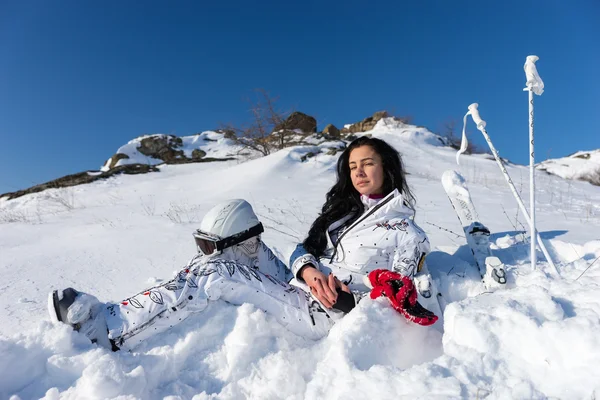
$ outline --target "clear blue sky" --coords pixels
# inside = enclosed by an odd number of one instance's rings
[[[528,163],[527,94],[521,91],[526,80],[522,67],[527,54],[539,55],[538,69],[546,85],[546,92],[536,99],[536,159],[564,156],[578,150],[600,149],[600,0],[497,1],[274,1],[70,1],[2,0],[0,4],[0,193],[17,190],[71,173],[99,168],[119,147],[140,134],[165,133],[184,135],[216,128],[223,122],[242,123],[250,118],[244,98],[260,87],[279,97],[281,109],[297,109],[316,117],[320,128],[329,122],[339,126],[359,120],[381,109],[413,117],[414,123],[438,132],[449,117],[460,121],[469,104],[479,102],[482,116],[488,123],[488,130],[501,155],[519,163]]]

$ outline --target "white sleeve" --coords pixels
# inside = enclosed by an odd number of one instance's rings
[[[258,262],[259,260],[258,268],[263,274],[272,276],[281,281],[288,282],[293,277],[290,270],[274,253],[265,243],[261,241],[261,248],[259,249]]]
[[[397,231],[397,241],[396,246],[393,250],[393,257],[390,257],[392,264],[390,269],[404,276],[414,277],[419,272],[422,267],[425,257],[430,252],[430,246],[428,238],[424,231],[408,218],[404,220],[407,224],[406,231]]]
[[[311,254],[306,251],[301,243],[297,245],[297,246],[290,258],[290,265],[293,276],[301,282],[304,282],[299,275],[300,269],[307,264],[310,264],[319,270],[319,263],[315,256]]]

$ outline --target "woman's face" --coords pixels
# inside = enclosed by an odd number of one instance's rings
[[[355,148],[350,152],[349,159],[350,174],[353,186],[362,195],[383,194],[384,172],[381,157],[376,153],[372,147],[365,145]]]

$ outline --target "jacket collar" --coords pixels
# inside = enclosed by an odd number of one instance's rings
[[[408,206],[408,202],[402,194],[396,189],[390,194],[395,197],[382,208],[382,213],[389,213],[393,212],[397,213],[406,214],[411,217],[414,216],[415,211]]]
[[[363,203],[367,208],[366,213],[373,207],[377,205],[382,204],[372,215],[377,216],[393,213],[407,214],[411,217],[414,213],[414,211],[406,205],[406,202],[403,195],[395,188],[393,191],[383,198],[378,200],[376,203],[372,200],[367,198],[371,205],[372,206],[368,206],[363,199]],[[363,196],[361,196],[362,201]]]

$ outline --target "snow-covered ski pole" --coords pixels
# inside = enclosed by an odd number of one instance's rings
[[[530,170],[530,216],[531,220],[530,229],[530,234],[533,238],[536,231],[535,193],[535,173],[534,142],[534,93],[540,96],[543,92],[544,84],[537,72],[535,63],[539,58],[534,55],[529,55],[526,59],[524,67],[526,78],[526,86],[523,90],[529,92],[529,134]],[[537,261],[535,245],[535,241],[531,240],[531,259],[532,269],[535,270]]]
[[[488,134],[485,128],[486,122],[482,120],[477,109],[478,105],[477,103],[473,103],[468,107],[468,111],[464,118],[465,125],[467,116],[471,115],[478,128],[484,136],[496,161],[502,172],[516,200],[528,223],[531,225],[531,220],[524,204],[513,183]],[[537,241],[545,257],[556,275],[560,277],[560,275],[549,254],[537,230],[535,236],[530,237],[533,242],[537,239]],[[463,127],[463,143],[461,144],[461,148],[457,154],[457,161],[460,154],[466,150],[467,145],[465,130]]]

